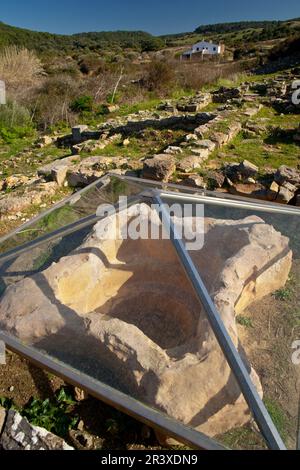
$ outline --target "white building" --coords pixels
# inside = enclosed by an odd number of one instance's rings
[[[181,57],[184,59],[191,59],[194,54],[201,56],[206,55],[215,55],[222,54],[224,51],[224,45],[222,44],[215,44],[210,41],[205,41],[203,40],[193,45],[191,49],[183,53]]]

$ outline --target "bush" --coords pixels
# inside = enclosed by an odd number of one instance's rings
[[[15,102],[8,102],[8,104],[0,106],[0,137],[4,142],[8,143],[12,141],[17,138],[22,138],[33,134],[34,130],[29,111],[24,107],[19,105]]]
[[[92,97],[88,95],[84,95],[84,96],[79,97],[74,100],[73,101],[70,106],[70,109],[74,112],[80,113],[83,112],[91,112],[93,109],[93,99]]]
[[[106,66],[104,61],[96,54],[88,54],[82,57],[81,57],[78,63],[80,71],[84,74],[87,75],[94,73],[92,74],[98,74],[103,72],[106,70]]]
[[[144,79],[144,82],[149,91],[161,91],[164,89],[168,89],[172,83],[174,79],[174,70],[170,63],[163,61],[158,60],[154,60],[147,66],[147,73]]]
[[[69,105],[75,98],[78,94],[79,82],[70,76],[62,75],[57,76],[48,78],[40,88],[36,92],[36,96],[31,99],[32,104],[35,100],[34,109],[34,118],[39,128],[45,129],[59,122],[65,122],[70,125],[75,124],[75,116],[70,111]]]
[[[15,46],[8,46],[3,49],[0,54],[0,73],[1,79],[5,81],[9,87],[13,89],[18,87],[22,87],[30,85],[42,74],[43,70],[41,63],[33,51],[30,51],[24,48],[19,48]]]
[[[9,128],[16,126],[22,127],[31,126],[31,118],[30,113],[28,109],[18,104],[14,101],[8,101],[7,105],[0,105],[0,127]]]

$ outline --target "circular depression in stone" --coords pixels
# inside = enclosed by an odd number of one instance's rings
[[[132,324],[141,330],[150,339],[163,349],[169,349],[177,347],[187,342],[194,336],[197,329],[197,324],[194,311],[193,313],[184,302],[184,297],[181,301],[176,298],[170,298],[166,295],[151,291],[147,291],[136,293],[133,288],[126,296],[114,302],[114,305],[108,307],[104,311],[111,317],[117,318],[128,324]],[[104,313],[102,308],[100,313]]]

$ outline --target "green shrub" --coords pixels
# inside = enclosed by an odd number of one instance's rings
[[[93,109],[93,98],[88,95],[84,95],[77,98],[71,103],[70,108],[73,112],[78,112],[76,113],[85,112],[91,112]]]
[[[149,91],[156,91],[166,90],[170,88],[174,83],[174,69],[171,64],[164,61],[157,60],[153,60],[147,67],[147,73],[143,81]]]
[[[0,105],[0,127],[10,128],[16,126],[23,127],[31,125],[31,118],[30,113],[28,109],[18,104],[14,101],[10,101],[5,105]]]
[[[3,141],[8,143],[17,138],[21,138],[32,135],[34,131],[34,129],[29,111],[24,107],[20,105],[15,102],[9,102],[5,105],[0,105],[0,137]]]
[[[73,428],[78,420],[78,417],[72,413],[75,402],[68,392],[62,387],[55,395],[55,400],[51,402],[48,398],[44,400],[34,398],[21,410],[21,414],[27,418],[31,424],[42,427],[62,437],[65,437],[69,429]]]

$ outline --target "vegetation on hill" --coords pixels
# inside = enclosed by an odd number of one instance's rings
[[[211,33],[224,33],[243,30],[247,29],[260,28],[267,28],[278,27],[281,22],[279,21],[242,21],[238,22],[218,23],[217,24],[201,25],[195,29],[195,33],[200,33],[204,34]]]
[[[228,47],[248,47],[253,47],[253,45],[263,41],[271,41],[275,39],[284,38],[300,34],[300,19],[295,19],[284,21],[246,21],[230,23],[221,23],[213,25],[205,25],[197,27],[193,33],[185,33],[172,35],[168,35],[163,37],[168,46],[182,46],[202,39],[204,36],[208,39],[217,42],[223,42]]]
[[[83,50],[98,51],[112,47],[130,48],[137,51],[151,51],[159,49],[163,47],[164,43],[161,39],[143,31],[126,31],[81,33],[72,35],[61,35],[42,32],[38,32],[11,26],[4,23],[0,22],[0,48],[5,46],[14,45],[30,49],[34,49],[39,52],[49,51],[64,52],[71,52],[77,50]]]
[[[271,51],[269,55],[270,60],[276,60],[282,58],[280,57],[297,56],[300,58],[300,36],[296,37],[294,37],[290,38],[274,47]]]

